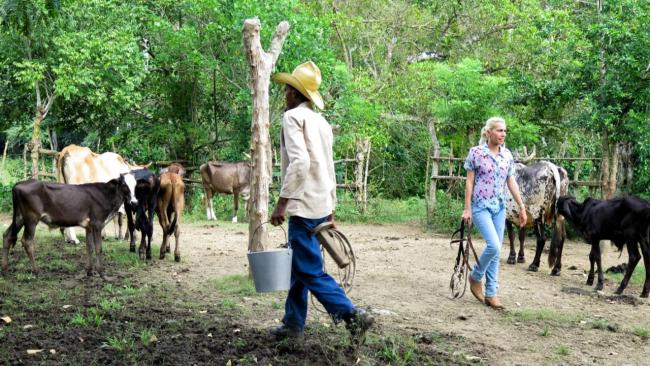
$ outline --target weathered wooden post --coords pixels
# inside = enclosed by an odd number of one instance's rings
[[[428,128],[431,140],[431,147],[433,151],[433,156],[431,162],[431,170],[429,190],[429,197],[427,217],[430,219],[433,217],[433,212],[436,206],[437,178],[439,174],[440,143],[437,137],[435,121],[434,119],[428,119]]]
[[[249,251],[263,251],[267,240],[267,228],[263,227],[255,232],[260,225],[268,220],[269,192],[272,176],[272,156],[269,132],[269,90],[271,73],[276,63],[289,29],[289,22],[283,21],[277,26],[268,52],[263,50],[260,39],[260,22],[258,18],[245,19],[243,30],[243,40],[247,59],[249,66],[249,82],[253,103],[253,112],[251,130],[251,186],[248,212],[249,220]]]
[[[356,151],[355,160],[356,164],[355,183],[356,188],[355,192],[357,207],[363,214],[367,207],[367,196],[366,191],[367,177],[367,171],[368,155],[370,147],[370,140],[366,137],[358,137],[356,140]]]

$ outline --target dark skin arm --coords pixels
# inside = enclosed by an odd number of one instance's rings
[[[275,226],[281,225],[285,222],[286,211],[289,199],[283,197],[279,197],[278,201],[272,214],[271,219],[271,224]],[[333,211],[327,218],[327,221],[330,221],[335,228],[335,215]]]

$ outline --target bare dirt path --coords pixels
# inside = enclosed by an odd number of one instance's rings
[[[536,273],[526,271],[527,264],[512,266],[505,263],[507,249],[503,248],[500,278],[500,295],[509,310],[500,314],[475,301],[469,292],[460,300],[450,300],[448,286],[456,250],[449,247],[447,236],[423,232],[417,225],[354,225],[344,224],[339,226],[352,242],[357,256],[357,272],[351,297],[359,305],[372,307],[376,311],[380,326],[378,331],[388,334],[392,331],[410,334],[433,331],[464,337],[475,345],[465,353],[482,358],[487,364],[504,365],[559,364],[574,365],[647,365],[650,357],[650,341],[633,334],[635,328],[650,329],[650,307],[647,299],[640,299],[641,285],[630,285],[622,298],[612,296],[617,284],[607,280],[603,293],[597,293],[585,285],[589,246],[579,242],[568,242],[564,249],[563,270],[561,277],[551,277],[549,268],[542,268]],[[172,266],[156,260],[152,266],[152,279],[173,281],[190,294],[211,301],[213,281],[223,276],[248,273],[246,256],[247,224],[204,222],[183,225],[182,242],[182,263]],[[611,248],[605,248],[603,264],[606,268],[627,261],[626,252],[621,256]],[[283,314],[279,308],[275,313],[255,316],[252,322],[261,328],[273,325]],[[282,304],[284,293],[266,295],[262,300],[246,299],[254,309],[256,301],[272,301]],[[310,307],[310,322],[328,323],[327,317]],[[526,256],[529,262],[534,255],[533,241],[529,239]],[[272,232],[272,243],[282,243],[281,231]],[[478,239],[478,251],[484,243]]]

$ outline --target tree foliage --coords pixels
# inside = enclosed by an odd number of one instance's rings
[[[634,172],[633,193],[650,195],[649,159],[650,61],[650,4],[631,0],[567,1],[497,1],[317,0],[240,0],[139,0],[131,3],[121,0],[3,0],[0,9],[0,125],[16,149],[29,138],[34,115],[35,90],[57,97],[43,124],[59,135],[59,144],[84,143],[99,151],[115,150],[135,161],[186,159],[198,164],[210,159],[238,160],[245,158],[250,139],[251,101],[241,34],[243,20],[257,15],[262,23],[262,40],[269,40],[276,24],[285,19],[292,25],[276,70],[289,71],[309,58],[318,64],[323,74],[324,114],[336,128],[336,158],[353,157],[357,137],[368,137],[372,142],[370,169],[371,193],[394,198],[425,194],[426,169],[431,143],[427,123],[434,121],[443,154],[463,155],[478,138],[478,131],[487,117],[497,114],[507,118],[510,148],[537,145],[539,157],[563,154],[595,156],[603,153],[603,135],[610,144],[631,143]],[[276,147],[283,102],[281,87],[273,86],[271,105],[272,136]],[[567,164],[569,171],[594,169],[597,164]]]

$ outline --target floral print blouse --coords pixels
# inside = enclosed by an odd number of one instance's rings
[[[490,152],[487,144],[472,147],[464,163],[464,168],[475,172],[473,195],[472,196],[472,205],[478,208],[487,208],[494,211],[498,211],[506,203],[507,195],[506,188],[507,190],[506,182],[507,178],[514,175],[514,162],[511,152],[503,146],[500,146],[499,153],[495,156]]]

